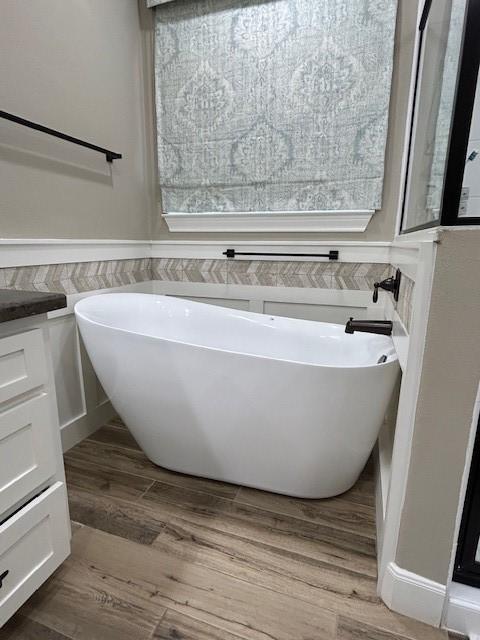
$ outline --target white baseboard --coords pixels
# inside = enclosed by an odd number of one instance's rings
[[[61,427],[61,433],[62,449],[64,453],[96,431],[109,420],[114,417],[115,411],[110,402],[108,401],[98,406],[95,410],[84,414]]]
[[[385,513],[386,496],[385,492],[387,489],[383,485],[384,474],[382,474],[381,463],[381,459],[379,449],[379,445],[378,441],[373,453],[375,465],[375,500],[376,522],[376,537],[377,559],[378,564],[380,561],[380,554],[383,547]]]
[[[438,627],[442,621],[442,614],[446,596],[446,586],[401,568],[393,562],[389,562],[380,589],[380,595],[382,599],[389,608],[396,612],[413,618],[428,624]]]
[[[444,626],[450,630],[467,636],[472,639],[475,638],[480,638],[480,590],[472,587],[454,582],[452,582],[449,589],[448,600],[445,607]]]

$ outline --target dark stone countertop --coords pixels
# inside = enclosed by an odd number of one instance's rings
[[[66,295],[60,293],[40,292],[4,289],[0,289],[0,323],[48,312],[54,310],[67,307]]]

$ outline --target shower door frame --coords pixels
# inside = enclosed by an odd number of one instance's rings
[[[475,560],[480,539],[480,418],[479,418],[473,451],[463,509],[459,533],[453,573],[453,581],[468,585],[476,588],[480,587],[480,563]]]

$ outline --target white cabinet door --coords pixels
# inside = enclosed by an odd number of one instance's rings
[[[69,531],[65,484],[58,482],[0,525],[0,575],[2,579],[0,589],[0,627],[4,624],[11,616],[66,558],[70,552]]]
[[[18,395],[44,384],[47,378],[45,356],[42,334],[38,328],[30,331],[0,339],[0,403],[7,401]]]
[[[0,413],[0,515],[38,487],[55,473],[55,453],[54,438],[50,405],[46,394],[42,394]]]

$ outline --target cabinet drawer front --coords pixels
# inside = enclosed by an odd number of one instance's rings
[[[34,490],[55,473],[55,451],[52,419],[49,400],[46,394],[42,394],[10,409],[0,413],[0,515]]]
[[[4,624],[13,614],[65,559],[70,551],[70,535],[65,487],[62,482],[58,482],[31,502],[0,526],[0,576],[4,575],[0,589],[0,626]]]
[[[45,383],[47,377],[46,372],[45,354],[41,330],[37,329],[0,339],[0,403],[4,402],[35,387]]]

